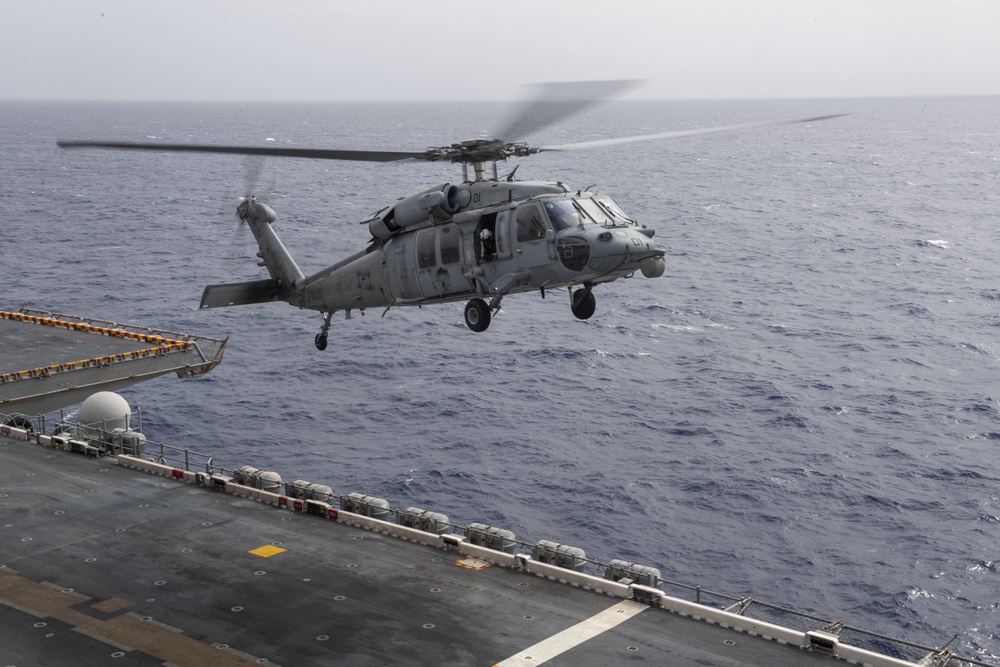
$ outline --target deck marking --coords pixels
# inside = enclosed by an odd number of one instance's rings
[[[106,614],[113,614],[134,605],[132,602],[116,597],[91,605],[91,608]]]
[[[80,603],[79,594],[31,580],[5,568],[0,570],[0,605],[21,609],[30,609],[33,616],[56,619],[72,626],[72,631],[97,639],[110,646],[126,651],[136,650],[170,664],[181,665],[211,665],[221,667],[252,666],[260,662],[260,658],[221,651],[207,644],[161,624],[148,622],[136,614],[126,613],[107,620],[96,619],[73,608]]]
[[[455,565],[464,568],[478,571],[490,567],[490,563],[486,561],[472,557],[464,557],[466,558],[459,559],[454,562]]]
[[[287,551],[286,549],[272,545],[266,545],[249,551],[249,553],[266,558]]]
[[[630,600],[623,601],[598,613],[593,616],[534,645],[496,664],[495,667],[522,667],[527,664],[539,665],[613,628],[649,608],[647,605]]]

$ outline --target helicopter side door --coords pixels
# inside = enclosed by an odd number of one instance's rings
[[[413,239],[403,236],[392,239],[388,242],[386,250],[386,259],[389,271],[389,288],[395,302],[406,302],[420,298],[420,293],[412,263],[412,259],[408,260],[413,254]]]
[[[458,225],[448,224],[419,231],[416,236],[417,274],[420,291],[425,298],[443,297],[469,291],[469,281],[465,278],[461,263],[461,230]]]
[[[541,206],[534,201],[519,205],[507,228],[510,242],[518,270],[527,270],[531,273],[533,281],[547,279],[552,267],[554,256],[554,233]]]

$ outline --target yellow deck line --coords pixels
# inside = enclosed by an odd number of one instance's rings
[[[112,608],[120,614],[103,621],[78,610],[82,600],[79,596],[50,587],[17,574],[8,569],[0,569],[0,604],[24,611],[40,618],[53,618],[71,625],[76,630],[114,646],[136,649],[165,662],[176,665],[248,666],[261,663],[259,659],[238,655],[150,622],[135,614],[122,613],[131,603],[116,597],[90,606],[99,610]]]

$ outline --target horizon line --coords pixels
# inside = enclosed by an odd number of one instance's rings
[[[503,99],[312,99],[276,99],[270,100],[252,99],[198,98],[71,98],[49,97],[0,97],[0,102],[102,103],[201,103],[224,104],[414,104],[485,103],[510,104],[519,100]],[[995,93],[939,94],[813,96],[739,97],[633,97],[602,101],[603,104],[638,102],[737,102],[836,100],[896,100],[919,99],[960,99],[1000,97],[1000,92]]]

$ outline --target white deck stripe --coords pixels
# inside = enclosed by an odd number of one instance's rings
[[[494,667],[522,667],[526,665],[539,665],[565,652],[574,647],[613,628],[648,608],[650,606],[630,600],[625,600],[615,605],[504,660]]]

